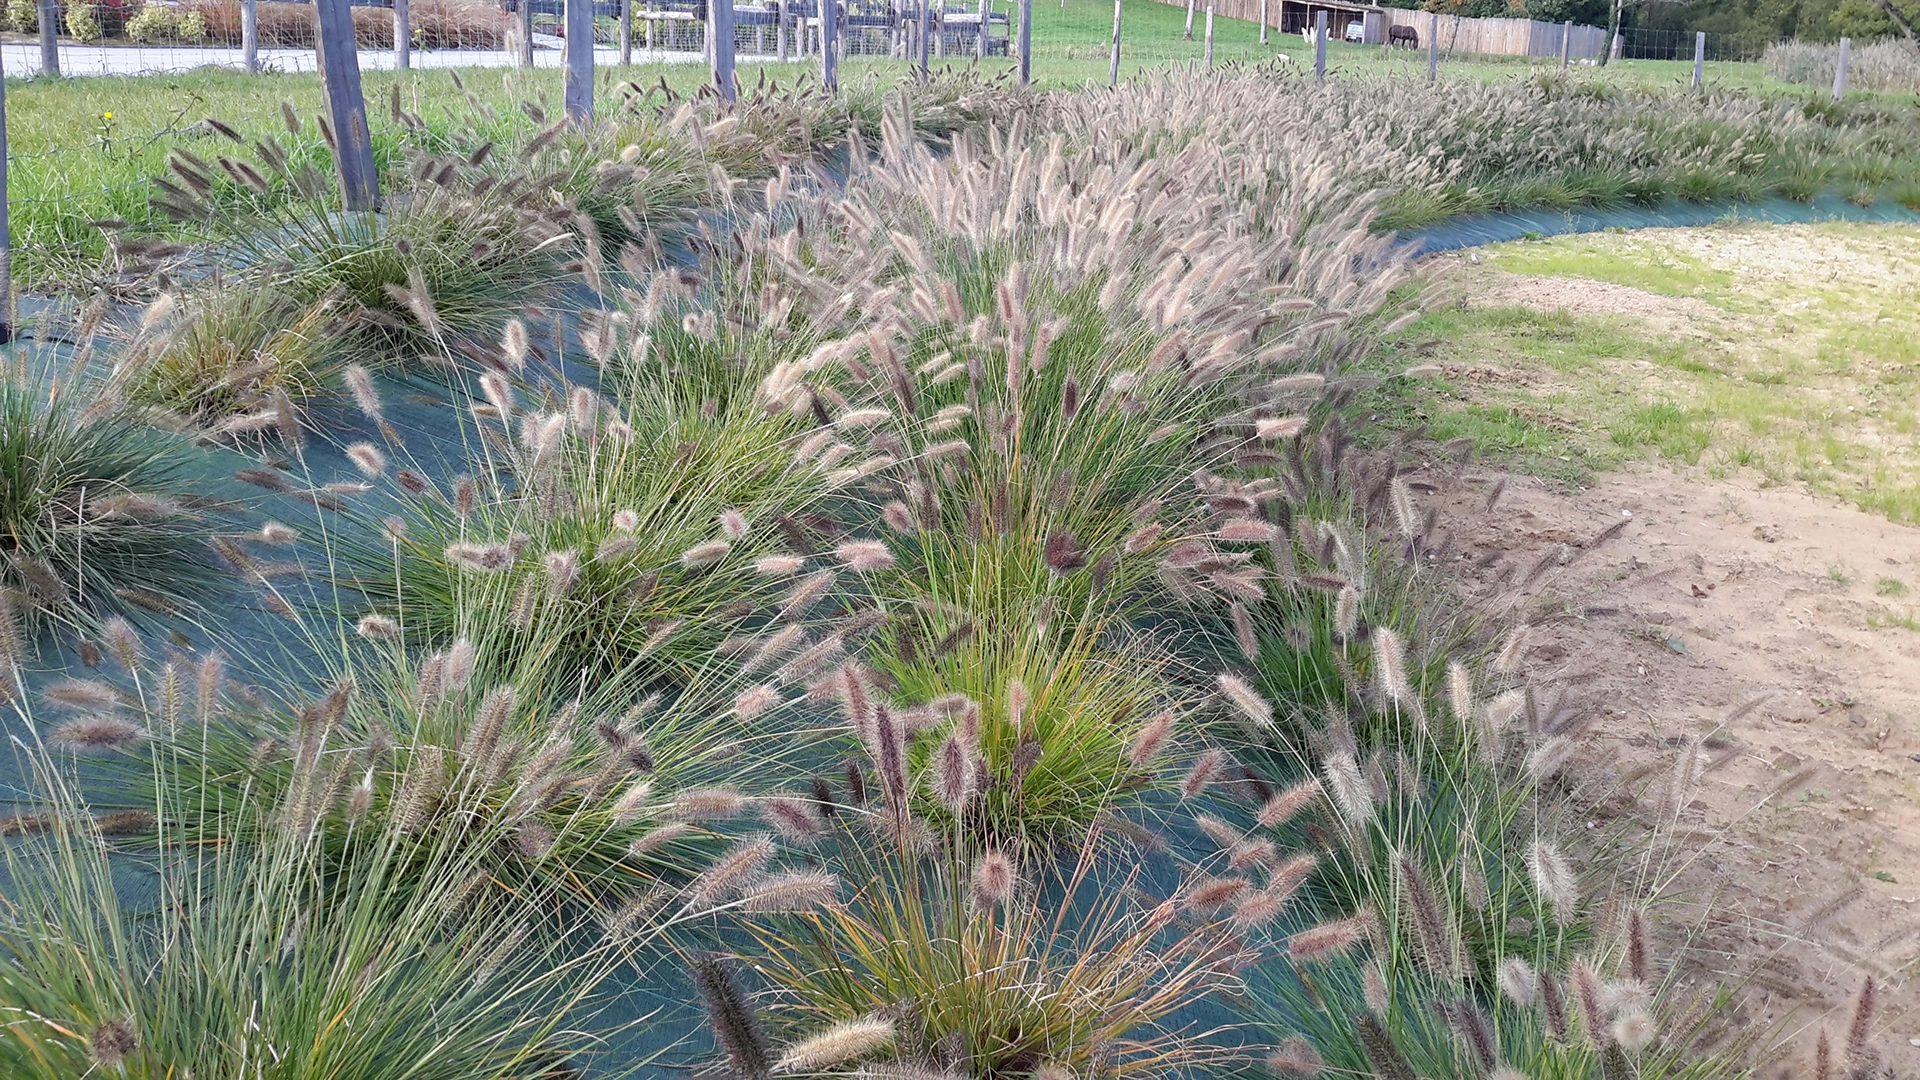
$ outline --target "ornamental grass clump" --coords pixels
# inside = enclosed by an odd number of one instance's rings
[[[131,403],[163,410],[193,424],[241,435],[258,430],[245,419],[274,413],[280,403],[303,404],[327,390],[338,374],[334,300],[324,296],[309,303],[265,284],[217,281],[209,287],[182,295],[166,294],[148,307],[130,340],[116,351],[112,384]]]
[[[494,148],[482,142],[463,154],[421,151],[408,162],[418,182],[411,191],[389,196],[378,210],[339,210],[331,185],[317,167],[273,136],[247,143],[232,127],[208,122],[238,147],[209,161],[181,147],[169,159],[170,177],[156,179],[155,209],[184,224],[220,222],[217,258],[234,268],[229,275],[309,303],[334,300],[338,320],[326,328],[346,351],[364,352],[367,359],[409,365],[425,358],[445,358],[454,345],[497,334],[504,312],[537,299],[558,283],[556,268],[579,247],[571,211],[523,175],[501,179],[481,167]],[[283,108],[296,151],[304,125],[290,107]]]
[[[914,792],[915,807],[927,820],[961,826],[1014,852],[1044,852],[1081,833],[1104,812],[1167,787],[1162,757],[1184,704],[1152,639],[1092,641],[1083,632],[1058,634],[1042,626],[1001,628],[988,635],[949,630],[947,644],[920,636],[928,623],[909,615],[869,651],[875,672],[908,707],[880,704],[907,717],[908,758],[928,765],[963,748],[969,779],[979,796],[957,803],[930,787]],[[872,720],[855,711],[873,689],[853,692],[843,684],[838,691],[856,737]],[[1155,746],[1142,746],[1142,732],[1165,727]],[[841,672],[841,680],[866,678],[857,668]]]
[[[757,616],[802,621],[824,597],[834,561],[792,541],[808,535],[799,520],[840,483],[824,463],[797,454],[801,434],[795,425],[739,404],[721,409],[696,394],[634,394],[626,409],[582,386],[547,387],[544,397],[523,396],[509,381],[510,369],[483,373],[471,409],[476,446],[466,473],[439,485],[412,468],[389,472],[370,456],[376,478],[396,488],[401,510],[385,523],[367,522],[376,539],[356,544],[348,556],[366,613],[398,620],[410,641],[442,644],[463,633],[496,655],[540,660],[561,680],[648,668],[659,674],[698,668]],[[633,347],[670,371],[675,360],[644,341]],[[507,334],[508,355],[528,348],[523,329]]]
[[[81,379],[59,385],[19,371],[0,379],[0,526],[8,537],[0,568],[8,621],[45,619],[85,632],[111,617],[147,618],[187,614],[215,583],[207,545],[217,526],[187,483],[194,461],[191,443],[179,434],[146,425],[144,417],[108,390],[93,398]]]
[[[915,813],[910,792],[925,784],[962,820],[989,780],[969,771],[970,747],[938,751],[922,766],[905,756],[902,719],[873,701],[866,726],[867,762],[849,764],[845,790],[821,782],[834,816],[807,850],[844,884],[835,900],[795,912],[747,919],[756,946],[737,958],[764,993],[764,1020],[725,970],[700,976],[717,1044],[743,1075],[837,1072],[860,1066],[873,1073],[986,1077],[1062,1071],[1078,1075],[1164,1076],[1225,1063],[1231,1053],[1179,1015],[1204,1000],[1236,989],[1242,969],[1259,959],[1261,934],[1283,911],[1300,883],[1259,864],[1231,870],[1222,859],[1209,860],[1172,880],[1157,880],[1121,835],[1148,831],[1118,820],[1052,852],[1021,853],[964,827],[931,829]]]
[[[163,837],[138,863],[152,891],[126,887],[133,861],[113,853],[128,810],[97,816],[60,768],[29,750],[38,783],[34,828],[10,830],[0,849],[9,883],[9,901],[0,911],[0,1005],[13,1019],[0,1043],[0,1071],[20,1078],[232,1076],[382,1080],[400,1075],[449,1080],[532,1080],[572,1071],[598,1046],[585,1035],[609,1000],[604,984],[625,954],[586,924],[571,925],[555,915],[576,898],[528,881],[511,890],[492,887],[483,849],[441,836],[413,837],[395,820],[357,819],[324,844],[311,832],[272,828],[243,843],[197,844],[181,840],[213,831],[172,819],[156,806]],[[198,813],[280,819],[293,812],[283,797],[239,786],[230,805],[194,807]]]
[[[472,863],[475,895],[548,889],[589,911],[677,888],[720,848],[724,822],[757,812],[757,802],[737,787],[740,777],[799,751],[803,743],[776,711],[789,697],[778,692],[750,707],[742,703],[747,684],[723,664],[685,682],[671,699],[630,689],[645,681],[613,671],[605,682],[558,697],[537,663],[517,669],[491,662],[467,639],[413,659],[398,647],[393,627],[362,622],[359,632],[392,658],[369,657],[318,695],[280,700],[229,680],[221,654],[157,659],[130,652],[86,678],[58,682],[45,689],[36,720],[49,747],[98,757],[96,805],[129,814],[118,830],[130,850],[190,846],[264,845],[282,833],[308,838],[314,857],[349,870],[357,835],[381,833],[384,857],[397,868],[412,860],[427,870],[451,850]],[[409,887],[404,877],[387,887],[397,895]]]

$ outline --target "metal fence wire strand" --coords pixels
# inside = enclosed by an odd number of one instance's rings
[[[35,106],[13,109],[0,133],[8,168],[0,177],[8,213],[0,228],[14,289],[94,288],[111,283],[115,229],[156,223],[148,203],[173,151],[199,152],[220,141],[209,116],[252,135],[280,129],[279,99],[290,96],[308,117],[324,111],[320,87],[310,80],[253,82],[319,70],[315,8],[338,0],[98,0],[0,0],[0,69]],[[1460,65],[1593,66],[1614,60],[1691,62],[1697,41],[1693,32],[1627,26],[1613,39],[1605,28],[1521,19],[1477,19],[1320,0],[1121,0],[1122,20],[1100,0],[1029,0],[1035,16],[1034,76],[1048,80],[1050,63],[1086,82],[1118,81],[1155,68],[1256,61],[1310,66],[1325,43],[1330,77],[1367,72],[1426,78]],[[732,61],[762,67],[738,69],[738,82],[824,76],[822,2],[833,3],[833,57],[859,58],[894,77],[916,69],[922,55],[930,66],[981,65],[1011,75],[1019,49],[1019,0],[932,0],[923,21],[919,0],[601,0],[591,3],[592,35],[574,40],[576,73],[639,63],[718,67],[711,4],[730,1]],[[414,115],[461,103],[444,69],[529,69],[527,75],[503,74],[508,98],[559,96],[553,72],[567,66],[566,0],[345,0],[353,42],[342,59],[373,75],[366,105],[371,153],[382,162],[397,161],[411,134],[395,119],[384,96],[399,92]],[[1846,88],[1831,46],[1771,47],[1742,37],[1708,34],[1700,58],[1704,65],[1761,59],[1797,81]],[[54,73],[65,80],[103,78],[100,93],[60,96],[17,81]],[[651,85],[659,76],[629,72],[612,76]],[[327,153],[316,141],[307,150],[321,161]],[[1323,18],[1329,42],[1313,39]]]

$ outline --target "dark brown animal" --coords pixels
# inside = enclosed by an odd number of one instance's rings
[[[1394,46],[1404,43],[1411,48],[1418,48],[1420,43],[1417,30],[1413,27],[1396,25],[1388,28],[1387,34],[1388,44]]]

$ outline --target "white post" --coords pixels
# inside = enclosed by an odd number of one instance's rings
[[[593,0],[565,0],[563,10],[565,59],[567,68],[563,90],[563,102],[566,115],[574,122],[584,127],[592,123],[594,108]]]
[[[1268,45],[1268,0],[1260,0],[1259,13],[1260,26],[1259,33],[1259,43],[1263,46]]]
[[[1214,58],[1214,5],[1210,2],[1206,9],[1204,40],[1205,69],[1210,72],[1213,68]]]
[[[241,0],[241,45],[244,70],[249,74],[259,74],[260,69],[258,55],[258,23],[257,0]]]
[[[1193,26],[1195,14],[1195,0],[1187,0],[1184,36],[1184,40],[1193,40]]]
[[[1123,0],[1115,0],[1110,61],[1110,88],[1116,88],[1120,65],[1122,26]]]
[[[1840,101],[1846,92],[1847,78],[1847,72],[1850,56],[1851,39],[1843,36],[1840,40],[1836,71],[1832,89],[1832,99],[1836,102]]]
[[[1560,66],[1563,71],[1568,68],[1570,61],[1571,32],[1574,24],[1570,19],[1565,21],[1562,32],[1562,39],[1560,53]]]
[[[622,67],[632,64],[632,0],[617,0],[616,6],[619,20],[618,36],[619,62]]]
[[[411,37],[409,0],[392,0],[392,16],[394,39],[394,57],[396,70],[405,71],[410,69],[410,51]]]
[[[709,0],[709,21],[713,42],[713,65],[712,72],[716,87],[722,99],[732,103],[736,98],[735,73],[736,48],[733,0]]]
[[[1018,83],[1022,86],[1030,85],[1031,75],[1032,4],[1032,0],[1019,0],[1019,72]]]
[[[1315,13],[1315,73],[1317,78],[1323,79],[1325,74],[1328,30],[1328,12],[1324,8]]]
[[[38,27],[41,58],[40,76],[59,76],[61,72],[57,42],[59,11],[56,0],[38,0]]]
[[[1429,84],[1437,83],[1439,13],[1434,13],[1431,17],[1428,45],[1429,75]]]
[[[830,92],[838,89],[836,32],[837,0],[818,0],[820,16],[820,34],[823,84]]]
[[[1693,89],[1701,89],[1703,82],[1704,62],[1706,35],[1704,31],[1696,33],[1694,63],[1691,85]]]

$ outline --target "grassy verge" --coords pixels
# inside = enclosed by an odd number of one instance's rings
[[[1526,304],[1457,307],[1428,315],[1408,331],[1446,368],[1446,376],[1418,395],[1379,403],[1381,417],[1402,428],[1422,423],[1436,439],[1471,437],[1481,448],[1521,468],[1570,483],[1631,458],[1661,458],[1701,466],[1717,477],[1746,472],[1765,485],[1796,483],[1905,523],[1920,520],[1920,485],[1915,485],[1914,410],[1920,390],[1920,331],[1913,264],[1920,242],[1913,230],[1850,224],[1748,226],[1625,235],[1602,234],[1496,246],[1483,252],[1484,264],[1467,267],[1470,294],[1489,300],[1525,289]],[[1606,303],[1635,314],[1596,314],[1595,288]]]
[[[1900,110],[1911,96],[1862,94],[1846,110],[1826,106],[1818,93],[1773,79],[1753,63],[1709,66],[1709,88],[1737,96],[1729,102],[1688,108],[1688,64],[1639,60],[1576,73],[1572,82],[1539,96],[1487,93],[1485,86],[1554,76],[1555,64],[1523,58],[1445,58],[1449,94],[1424,90],[1425,55],[1337,42],[1328,51],[1333,74],[1370,81],[1327,106],[1332,113],[1379,112],[1365,103],[1386,93],[1382,79],[1446,112],[1411,125],[1394,138],[1433,145],[1460,165],[1457,177],[1398,197],[1381,223],[1402,228],[1477,210],[1784,194],[1799,197],[1830,189],[1861,198],[1920,199],[1913,121]],[[12,83],[9,133],[16,278],[29,288],[98,281],[106,242],[90,222],[110,219],[146,227],[151,178],[164,173],[169,150],[216,145],[208,116],[230,124],[251,138],[279,130],[282,101],[306,116],[322,104],[318,76],[204,69],[180,74]],[[442,144],[475,121],[467,100],[486,115],[484,137],[498,137],[523,117],[519,103],[558,101],[561,72],[476,69],[455,76],[444,71],[364,74],[377,161],[391,175],[410,143]],[[1036,5],[1034,78],[1039,89],[1071,89],[1105,82],[1112,12],[1101,0]],[[1201,63],[1205,45],[1184,37],[1185,8],[1152,0],[1134,0],[1126,7],[1121,72],[1125,78]],[[1281,70],[1305,71],[1312,57],[1299,37],[1274,33],[1263,47],[1255,23],[1216,19],[1216,64],[1273,62]],[[618,98],[621,84],[691,93],[707,79],[700,64],[675,63],[602,69],[603,102]],[[847,86],[883,87],[909,76],[908,64],[887,59],[850,58],[842,69]],[[744,83],[815,78],[814,63],[742,65]],[[1482,128],[1501,133],[1494,143],[1548,146],[1550,159],[1461,144]],[[1012,78],[1013,61],[995,57],[977,64],[984,77]],[[424,120],[425,131],[411,132],[391,114],[393,103]],[[1726,158],[1729,144],[1738,144],[1751,163]],[[1755,110],[1785,109],[1778,119],[1748,115]],[[940,61],[945,67],[973,66],[971,58]],[[1554,133],[1541,144],[1528,124]]]

